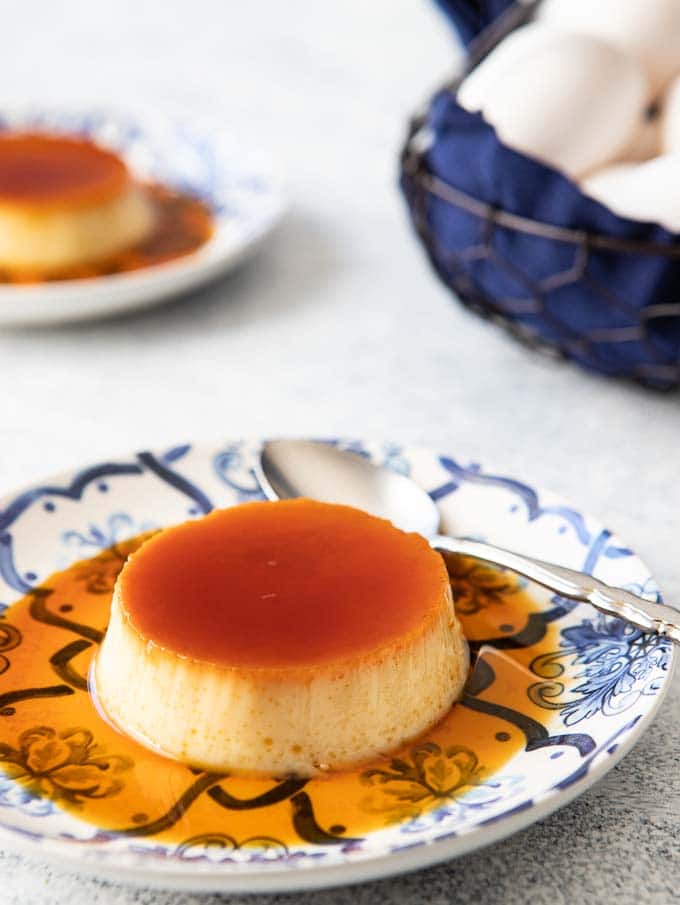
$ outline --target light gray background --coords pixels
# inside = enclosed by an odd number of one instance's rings
[[[407,115],[451,69],[458,51],[445,25],[425,0],[346,0],[336,3],[307,0],[140,0],[44,2],[1,2],[0,104],[23,98],[55,103],[142,104],[210,114],[281,158],[288,173],[292,208],[286,223],[256,260],[216,286],[154,312],[93,325],[0,334],[0,493],[53,472],[148,446],[247,434],[360,435],[425,443],[553,489],[600,516],[647,560],[669,600],[680,601],[679,490],[680,399],[589,376],[565,364],[542,361],[456,307],[429,271],[408,227],[395,182],[397,154]],[[557,815],[492,848],[432,870],[367,886],[275,899],[293,905],[347,905],[431,903],[667,903],[680,898],[680,681],[676,681],[667,703],[643,742],[605,780]],[[72,877],[9,855],[0,856],[1,905],[132,905],[212,905],[240,900],[126,889]]]

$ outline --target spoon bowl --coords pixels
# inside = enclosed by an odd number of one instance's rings
[[[352,506],[389,520],[397,527],[405,531],[420,533],[429,539],[439,531],[440,516],[435,503],[426,492],[410,479],[386,468],[378,468],[360,455],[349,453],[329,444],[303,440],[279,439],[264,443],[256,475],[265,495],[272,500],[304,497],[326,502]]]

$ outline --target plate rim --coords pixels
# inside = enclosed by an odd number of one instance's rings
[[[662,683],[649,708],[641,715],[611,753],[602,748],[591,755],[595,762],[584,775],[565,788],[550,788],[536,799],[528,798],[509,814],[500,816],[490,824],[480,824],[450,837],[421,841],[407,848],[334,864],[268,865],[263,869],[245,872],[229,871],[229,864],[208,863],[200,866],[189,861],[176,864],[149,859],[148,864],[119,865],[115,855],[109,857],[95,852],[89,857],[83,857],[84,851],[64,840],[48,839],[46,848],[37,848],[31,839],[0,824],[0,842],[6,850],[69,872],[112,881],[122,885],[201,892],[227,892],[250,894],[304,891],[370,882],[423,869],[484,848],[508,837],[551,815],[577,798],[602,778],[636,746],[658,714],[672,683],[678,659],[674,645],[669,650],[669,664]],[[68,482],[81,471],[103,464],[100,460],[62,470],[0,494],[0,510],[12,499],[39,486]],[[187,443],[191,450],[204,454],[230,443],[259,443],[272,437],[241,436],[216,439],[201,437]],[[528,484],[539,496],[547,494],[555,501],[569,504],[569,499],[540,485]],[[402,449],[424,451],[438,457],[443,454],[433,447],[422,443],[399,444]],[[359,442],[365,445],[395,445],[390,442],[371,438],[342,437],[341,442]],[[586,509],[577,508],[579,513],[602,529],[607,526]],[[484,466],[479,473],[496,477],[510,477],[503,469],[489,469]],[[144,449],[133,452],[113,454],[107,461],[120,458],[135,459]],[[631,551],[651,576],[651,571],[636,552]],[[318,442],[336,442],[338,438],[315,438]]]

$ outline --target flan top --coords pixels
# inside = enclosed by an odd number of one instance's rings
[[[118,156],[85,139],[48,134],[0,132],[0,204],[40,209],[90,205],[106,202],[114,198],[124,190],[129,178],[126,166]]]
[[[448,576],[442,559],[421,536],[402,532],[390,523],[353,508],[301,499],[277,502],[254,502],[215,512],[201,519],[170,528],[151,538],[127,561],[116,586],[117,598],[129,622],[143,638],[179,655],[225,667],[266,668],[306,667],[354,660],[415,637],[425,630],[449,602]]]

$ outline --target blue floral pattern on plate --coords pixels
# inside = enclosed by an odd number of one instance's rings
[[[671,644],[621,621],[599,614],[562,630],[561,649],[538,657],[531,665],[532,671],[543,680],[530,688],[531,699],[540,706],[560,711],[565,726],[572,726],[595,715],[616,716],[633,707],[641,696],[655,696],[662,684],[671,661]],[[571,673],[578,682],[569,695],[560,679],[567,671],[567,663],[572,667]]]

